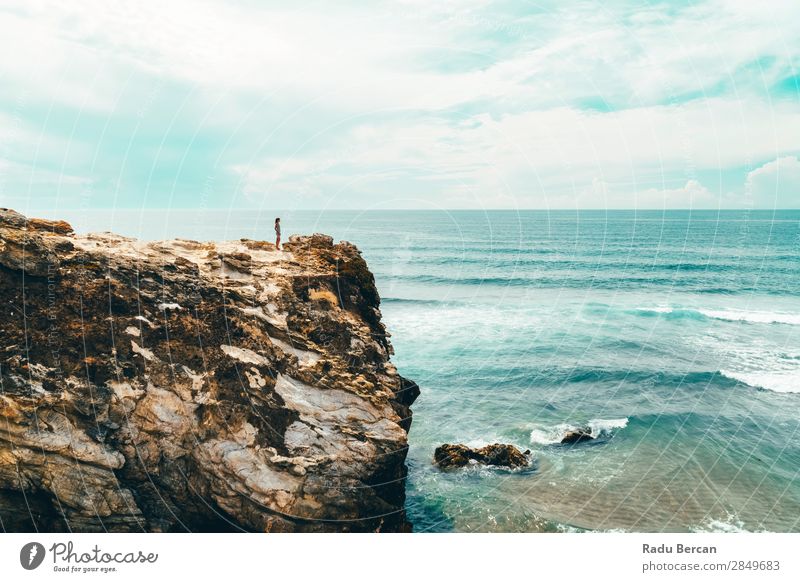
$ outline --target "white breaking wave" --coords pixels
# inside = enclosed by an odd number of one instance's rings
[[[530,437],[530,442],[534,444],[547,445],[560,443],[561,441],[568,432],[580,428],[579,426],[568,424],[560,424],[553,427],[545,428],[535,428],[531,430]],[[590,429],[592,437],[597,438],[603,436],[611,436],[614,430],[626,428],[629,418],[621,418],[619,419],[592,419],[583,426]]]
[[[745,524],[734,515],[728,515],[727,519],[708,519],[701,525],[690,528],[691,531],[697,533],[749,533],[751,530],[746,529]]]
[[[685,307],[656,306],[658,307],[640,307],[635,310],[650,313],[669,314],[677,312],[694,312],[709,318],[727,321],[740,321],[750,323],[800,325],[800,314],[783,312],[738,310],[732,309],[728,310],[722,309],[717,310],[711,309],[698,309]]]
[[[744,371],[740,372],[721,370],[719,374],[746,384],[750,386],[769,390],[782,393],[800,393],[800,370],[778,371]]]
[[[762,311],[718,310],[709,310],[699,309],[698,311],[707,317],[729,321],[743,321],[751,323],[776,323],[792,325],[800,325],[800,314],[776,312]]]
[[[559,443],[568,430],[570,430],[570,425],[561,424],[554,427],[542,429],[535,428],[531,430],[530,437],[530,442],[533,444],[547,445]]]
[[[661,306],[659,307],[640,307],[635,309],[638,311],[657,313],[670,313],[674,311],[674,308]]]
[[[588,422],[588,426],[592,429],[592,436],[598,436],[610,434],[615,429],[621,429],[626,427],[629,421],[628,417],[627,418],[613,419],[608,420],[600,419],[593,419]]]

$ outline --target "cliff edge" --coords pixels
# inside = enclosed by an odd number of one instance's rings
[[[410,531],[404,512],[407,440],[417,385],[401,377],[389,359],[392,351],[379,309],[379,297],[372,274],[355,246],[320,235],[292,238],[279,253],[271,243],[248,240],[215,243],[178,240],[144,242],[109,233],[77,235],[66,222],[27,218],[11,210],[0,209],[0,526],[7,531]]]

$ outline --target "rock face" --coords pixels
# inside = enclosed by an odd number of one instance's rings
[[[379,296],[372,276],[355,246],[320,235],[292,238],[281,253],[270,243],[248,240],[212,244],[181,240],[146,243],[112,234],[75,235],[67,222],[27,219],[14,211],[0,210],[0,497],[0,521],[5,531],[409,531],[404,511],[407,437],[417,385],[401,377],[389,359],[392,350],[379,311]]]
[[[436,448],[434,454],[434,463],[442,469],[463,467],[474,461],[478,463],[513,468],[527,466],[530,462],[530,450],[522,452],[513,445],[497,443],[474,449],[462,444],[444,444]]]

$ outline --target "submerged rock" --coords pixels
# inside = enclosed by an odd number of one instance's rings
[[[526,466],[530,463],[530,451],[521,452],[514,445],[496,443],[475,449],[462,444],[444,444],[436,448],[434,455],[434,464],[441,468],[450,468],[467,466],[471,460],[481,464],[514,468]]]
[[[214,243],[180,240],[147,243],[109,233],[76,236],[68,224],[58,221],[31,220],[13,211],[0,210],[0,300],[4,310],[0,332],[0,519],[6,531],[409,531],[404,511],[407,435],[418,385],[400,376],[389,359],[392,349],[380,317],[378,292],[366,263],[353,245],[321,235],[292,238],[279,253],[271,243],[247,240]]]
[[[576,428],[566,432],[560,442],[563,444],[572,444],[595,439],[590,428]]]

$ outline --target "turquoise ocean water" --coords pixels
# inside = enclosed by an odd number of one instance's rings
[[[417,531],[558,531],[587,530],[680,531],[800,531],[800,211],[502,211],[330,212],[282,212],[284,234],[324,232],[359,245],[376,277],[385,321],[391,333],[398,369],[421,386],[410,437],[408,511]],[[271,238],[273,213],[210,210],[155,211],[53,212],[72,221],[78,230],[109,230],[150,239],[180,237],[199,239]],[[430,465],[434,448],[445,441],[476,445],[504,441],[535,453],[530,469],[513,471],[476,467],[445,474]],[[590,426],[599,439],[573,446],[556,444],[568,426]]]

